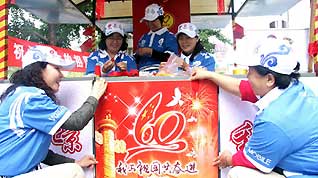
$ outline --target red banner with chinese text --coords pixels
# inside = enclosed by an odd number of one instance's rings
[[[149,81],[119,82],[109,82],[106,94],[100,99],[98,107],[95,113],[95,150],[98,163],[96,169],[96,178],[111,177],[164,177],[197,178],[201,177],[212,178],[218,178],[218,168],[211,165],[211,161],[218,155],[218,105],[217,86],[209,81],[186,81]]]
[[[22,65],[22,56],[25,54],[29,47],[37,45],[49,46],[56,50],[57,52],[63,59],[76,61],[76,67],[70,71],[75,72],[85,72],[86,70],[87,57],[89,56],[89,52],[80,52],[54,46],[46,45],[41,44],[24,40],[16,38],[9,36],[8,39],[8,66],[21,67]]]

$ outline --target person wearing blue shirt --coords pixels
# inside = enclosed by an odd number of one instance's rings
[[[142,36],[138,43],[138,47],[135,52],[135,56],[139,71],[157,72],[159,68],[160,62],[166,62],[169,57],[171,53],[178,54],[178,47],[177,43],[176,38],[173,33],[169,32],[167,28],[163,27],[164,13],[163,8],[157,4],[151,4],[146,7],[145,11],[145,15],[140,22],[145,21],[150,30],[150,31]]]
[[[87,60],[86,76],[87,75],[95,74],[95,68],[96,66],[100,67],[101,73],[96,75],[107,76],[115,76],[112,74],[119,74],[124,72],[128,75],[135,73],[139,74],[138,73],[136,64],[134,58],[126,53],[126,48],[127,50],[128,45],[126,41],[128,37],[124,34],[123,25],[124,24],[114,21],[106,23],[104,33],[102,33],[101,40],[99,44],[99,49],[91,53]]]
[[[208,53],[204,48],[201,43],[199,38],[198,35],[197,29],[195,25],[191,23],[183,23],[178,26],[178,32],[176,33],[178,44],[181,49],[181,52],[180,57],[185,60],[183,61],[186,62],[182,65],[185,71],[188,68],[201,67],[209,71],[215,71],[215,60],[212,54]]]
[[[245,146],[244,150],[239,151],[234,154],[227,150],[222,151],[218,157],[213,160],[213,165],[223,168],[232,166],[228,174],[229,178],[252,178],[256,177],[273,178],[318,178],[318,97],[314,95],[313,91],[298,80],[300,74],[298,73],[300,65],[296,58],[290,45],[286,40],[272,39],[266,39],[254,50],[252,55],[247,62],[249,67],[248,75],[247,76],[255,94],[261,97],[255,104],[258,109],[254,121],[252,134]],[[201,75],[199,71],[194,71],[193,77]]]
[[[33,46],[28,49],[22,59],[23,68],[13,73],[10,79],[11,84],[0,97],[0,177],[5,178],[17,177],[24,178],[44,178],[67,178],[71,177],[78,178],[85,178],[83,168],[97,164],[97,162],[92,155],[88,155],[79,160],[76,160],[56,154],[49,150],[52,137],[57,131],[60,128],[71,130],[80,130],[84,128],[93,116],[97,106],[99,98],[104,94],[107,84],[104,79],[96,80],[92,88],[90,95],[80,108],[73,113],[65,107],[57,104],[57,99],[55,94],[59,89],[61,79],[63,78],[62,69],[70,69],[74,67],[76,63],[72,61],[63,60],[52,47],[45,46]],[[41,162],[51,166],[46,167],[42,169],[38,167]]]

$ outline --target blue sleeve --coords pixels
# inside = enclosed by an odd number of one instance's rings
[[[166,48],[164,52],[167,51],[173,52],[174,54],[178,54],[178,45],[177,40],[175,36],[172,34],[170,32],[166,40],[165,45],[166,43]]]
[[[98,56],[98,52],[96,51],[92,53],[91,53],[89,57],[87,59],[86,74],[85,72],[86,76],[88,74],[93,74],[95,70],[95,66],[99,58]]]
[[[271,172],[274,167],[278,164],[280,160],[290,153],[290,149],[292,146],[290,140],[282,130],[278,127],[272,123],[263,121],[257,117],[254,123],[253,133],[251,137],[247,143],[244,149],[244,154],[249,161],[257,168],[263,172],[267,173]]]
[[[146,34],[143,34],[139,40],[138,43],[138,48],[142,48],[145,47],[143,43],[142,45],[142,41],[145,40],[146,40]]]
[[[134,69],[137,69],[137,66],[135,60],[132,56],[126,55],[125,58],[127,62],[127,71],[130,71]]]
[[[31,128],[34,128],[43,132],[53,135],[60,127],[69,117],[71,113],[66,107],[55,104],[51,98],[44,94],[38,94],[30,97],[24,107],[23,116],[23,123],[27,125]]]
[[[204,67],[206,67],[208,71],[215,71],[215,60],[213,56],[209,56],[211,57],[205,59],[205,62]]]

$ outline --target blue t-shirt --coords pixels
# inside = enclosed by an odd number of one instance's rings
[[[192,61],[189,60],[189,59],[191,56],[192,55],[186,56],[182,53],[181,54],[181,58],[183,58],[188,65],[189,63],[189,67],[191,68],[196,67],[203,67],[207,69],[209,71],[215,71],[215,60],[212,54],[209,53],[205,51],[201,51],[201,52],[195,55]]]
[[[71,113],[66,107],[55,104],[52,99],[47,96],[43,90],[33,87],[28,87],[20,86],[22,87],[17,87],[15,91],[10,93],[0,105],[0,176],[15,176],[20,174],[29,172],[45,159],[51,142],[51,137],[69,117]]]
[[[97,65],[101,65],[101,66],[106,62],[111,59],[107,52],[104,50],[97,50],[90,54],[89,58],[88,56],[87,62],[86,75],[89,74],[94,74],[96,64]],[[115,63],[124,62],[128,63],[127,64],[127,71],[129,72],[135,69],[136,71],[137,67],[134,58],[127,54],[121,51],[115,56]],[[112,69],[105,74],[105,76],[106,76],[112,72],[119,72],[121,71],[119,67],[115,65]]]
[[[270,103],[265,109],[256,116],[254,123],[253,133],[246,145],[244,149],[244,153],[247,159],[255,166],[263,172],[270,172],[275,166],[289,172],[300,173],[304,175],[318,175],[318,99],[311,90],[299,82],[298,84],[294,83],[275,100]]]
[[[178,46],[177,41],[175,35],[168,31],[167,28],[163,28],[155,32],[150,31],[142,36],[138,43],[138,48],[143,48],[147,47],[157,51],[159,52],[172,53],[177,54],[178,52]],[[156,65],[159,66],[161,60],[153,58],[150,56],[140,56],[139,62],[138,69],[142,69],[142,68]]]

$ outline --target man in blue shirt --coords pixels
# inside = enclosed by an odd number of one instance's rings
[[[157,4],[152,4],[147,6],[145,10],[145,15],[140,22],[145,21],[150,30],[150,31],[142,36],[138,43],[138,48],[135,56],[137,65],[139,70],[142,71],[157,72],[159,67],[160,62],[166,62],[170,55],[173,53],[177,54],[178,50],[178,46],[177,44],[176,37],[165,27],[163,27],[164,13],[163,8]]]

